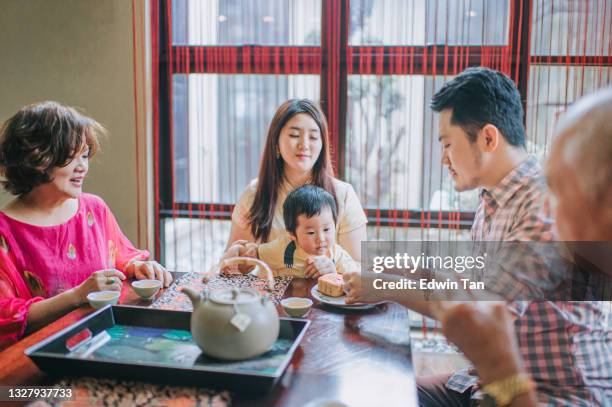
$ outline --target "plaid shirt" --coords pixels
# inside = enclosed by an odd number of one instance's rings
[[[538,386],[538,394],[542,405],[567,406],[612,406],[612,332],[604,325],[603,302],[582,302],[514,301],[509,308],[517,315],[515,326],[519,347],[527,370]],[[540,165],[535,157],[530,156],[501,180],[499,184],[489,191],[483,189],[472,229],[472,240],[477,241],[528,241],[543,242],[552,241],[552,222],[542,215],[542,207],[546,188]],[[472,374],[474,368],[466,368],[451,375],[446,387],[462,393],[471,388],[474,398],[480,398],[477,383],[478,377]],[[510,301],[517,298],[516,284],[505,284],[506,289],[501,293]],[[528,284],[530,279],[522,279],[521,283]]]

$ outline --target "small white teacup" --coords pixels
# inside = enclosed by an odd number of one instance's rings
[[[307,314],[311,308],[313,304],[312,300],[308,298],[298,297],[290,297],[281,300],[281,304],[286,312],[293,317],[301,317]]]
[[[138,295],[144,299],[152,299],[157,293],[161,288],[162,284],[160,280],[146,279],[142,279],[144,280],[139,280],[132,282],[132,286],[134,290]]]
[[[120,295],[120,291],[112,291],[101,291],[91,292],[87,295],[87,299],[90,305],[95,309],[99,309],[107,305],[117,305]]]

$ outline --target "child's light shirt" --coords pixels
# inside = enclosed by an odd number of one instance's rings
[[[359,200],[352,186],[347,183],[334,178],[333,180],[338,208],[338,220],[336,234],[338,236],[352,231],[361,227],[367,223],[367,219]],[[236,205],[232,214],[232,221],[241,229],[246,230],[250,230],[250,223],[248,218],[249,212],[254,200],[257,188],[257,179],[253,179],[249,184],[240,197]],[[275,211],[268,240],[269,243],[282,235],[287,235],[283,218],[283,204],[288,194],[292,189],[285,181],[279,188]]]
[[[270,242],[259,245],[258,252],[259,259],[263,261],[270,266],[276,275],[287,276],[291,276],[303,278],[305,277],[304,271],[307,265],[307,259],[317,257],[316,255],[311,255],[306,252],[293,240],[286,235],[283,235]],[[352,259],[350,255],[340,245],[336,244],[331,248],[330,256],[336,267],[336,271],[341,274],[348,271],[359,271],[360,267],[359,263]]]

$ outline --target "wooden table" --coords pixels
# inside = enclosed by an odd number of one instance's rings
[[[263,396],[250,396],[232,393],[232,406],[301,406],[316,399],[339,401],[351,406],[417,406],[415,378],[412,369],[409,347],[405,345],[409,339],[408,311],[397,304],[385,304],[366,311],[352,311],[333,308],[315,302],[315,306],[306,317],[312,322],[283,377],[273,391]],[[0,385],[31,385],[45,383],[46,377],[24,353],[26,348],[79,320],[93,311],[90,307],[84,306],[29,336],[0,353]],[[285,294],[286,297],[295,296],[310,297],[310,289],[315,281],[295,279]],[[120,300],[121,304],[146,306],[151,303],[139,299],[129,285],[125,283]],[[278,314],[285,315],[280,305]]]

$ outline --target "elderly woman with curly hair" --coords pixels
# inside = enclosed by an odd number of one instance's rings
[[[171,274],[155,261],[144,261],[150,256],[147,251],[136,249],[121,231],[112,213],[101,198],[81,191],[89,168],[89,160],[99,148],[98,137],[104,133],[104,128],[94,120],[81,114],[74,109],[54,102],[45,102],[24,107],[5,122],[0,133],[0,171],[4,177],[3,184],[5,189],[16,197],[0,211],[0,349],[16,341],[26,333],[36,330],[84,303],[88,293],[100,290],[120,290],[125,276],[136,279],[153,278],[160,280],[166,286],[172,282]]]

